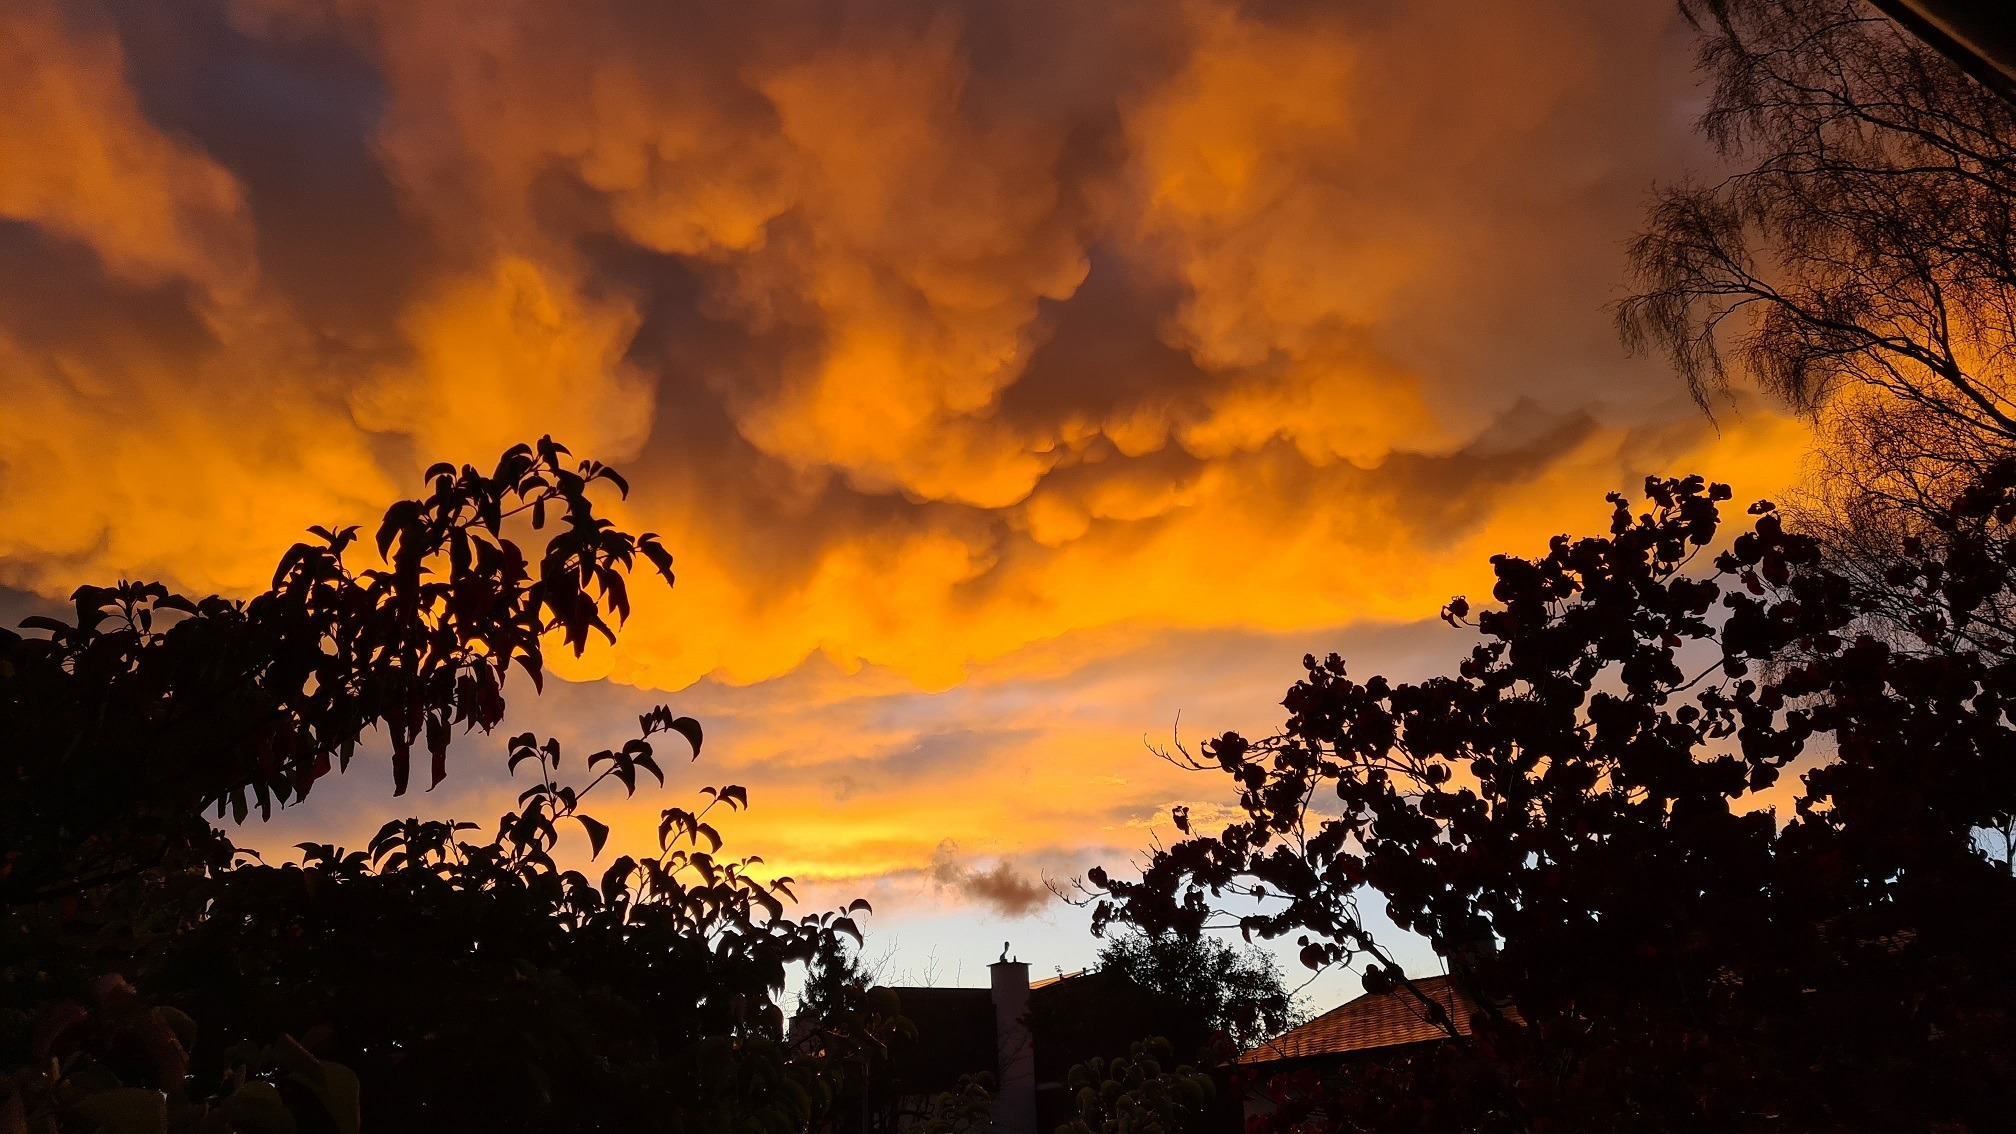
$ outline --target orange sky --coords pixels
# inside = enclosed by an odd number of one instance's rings
[[[1751,495],[1779,491],[1798,470],[1804,431],[1752,405],[1708,423],[1658,361],[1623,357],[1603,308],[1623,292],[1622,247],[1653,184],[1701,168],[1686,33],[1667,4],[1572,0],[1369,4],[1184,2],[674,4],[241,0],[139,6],[16,0],[0,18],[0,271],[0,586],[47,596],[116,576],[165,577],[190,590],[248,591],[305,525],[369,519],[435,459],[480,459],[545,432],[633,474],[627,522],[665,533],[679,560],[679,589],[643,591],[621,647],[562,670],[576,679],[530,719],[600,747],[636,702],[663,698],[709,721],[716,741],[684,783],[744,781],[758,805],[737,836],[780,868],[883,897],[886,918],[961,917],[983,937],[1031,910],[1027,880],[1124,858],[1171,801],[1217,799],[1218,785],[1176,776],[1142,751],[1143,734],[1264,727],[1302,652],[1337,650],[1419,667],[1463,648],[1429,619],[1450,594],[1478,588],[1488,555],[1601,523],[1603,493],[1656,472],[1707,471]],[[396,809],[371,771],[289,826],[355,832]],[[427,808],[488,817],[508,790],[473,745]]]

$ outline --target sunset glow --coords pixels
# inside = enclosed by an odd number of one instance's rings
[[[97,8],[19,0],[0,15],[0,248],[8,265],[0,321],[0,582],[14,611],[119,577],[158,578],[191,592],[252,593],[308,524],[366,523],[436,460],[480,461],[545,433],[630,475],[620,523],[660,533],[678,561],[676,590],[639,583],[621,642],[559,667],[571,681],[521,719],[593,748],[622,739],[639,706],[665,701],[709,724],[709,749],[674,784],[746,783],[755,807],[727,830],[737,847],[835,893],[870,893],[888,916],[1024,917],[1048,899],[1029,886],[1134,855],[1173,802],[1205,810],[1225,792],[1153,759],[1141,739],[1270,726],[1302,653],[1360,650],[1374,667],[1463,648],[1434,615],[1451,596],[1488,586],[1488,557],[1602,523],[1604,494],[1656,473],[1708,472],[1749,497],[1783,492],[1802,468],[1805,427],[1743,397],[1704,416],[1661,360],[1627,357],[1609,326],[1628,240],[1653,185],[1714,168],[1698,139],[1687,34],[1670,5],[1575,0],[1377,5],[1151,3],[653,5],[270,0]],[[351,839],[407,809],[488,820],[509,802],[498,742],[475,740],[434,795],[394,801],[374,766],[285,821],[287,836]],[[649,839],[663,797],[638,797],[616,838]]]

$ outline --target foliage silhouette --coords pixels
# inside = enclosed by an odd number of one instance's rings
[[[995,1078],[991,1073],[979,1072],[960,1076],[957,1084],[951,1089],[939,1093],[930,1100],[928,1114],[916,1126],[917,1134],[970,1134],[993,1129],[993,1109],[997,1098]]]
[[[2004,461],[1950,506],[1930,539],[1914,541],[1890,574],[1898,594],[1911,596],[1910,635],[1872,632],[1866,600],[1768,505],[1717,555],[1725,488],[1688,480],[1647,480],[1644,512],[1615,495],[1608,537],[1555,540],[1543,558],[1496,557],[1495,608],[1476,612],[1458,598],[1444,616],[1483,637],[1455,673],[1414,684],[1350,677],[1341,658],[1306,659],[1307,676],[1288,692],[1285,730],[1257,742],[1229,733],[1178,759],[1234,779],[1244,815],[1215,835],[1198,832],[1154,854],[1138,882],[1092,872],[1096,922],[1196,933],[1230,894],[1259,907],[1228,922],[1267,939],[1296,933],[1306,965],[1363,963],[1367,990],[1408,990],[1451,1037],[1435,1051],[1375,1067],[1279,1082],[1269,1129],[1401,1130],[1994,1129],[2016,1088],[2016,963],[2005,946],[2016,926],[2016,887],[2007,853],[1987,850],[1983,833],[2008,830],[2016,804],[2016,665],[2002,649],[2010,631],[1995,600],[2016,591],[2016,461]],[[1359,901],[1377,896],[1396,925],[1428,936],[1479,1009],[1469,1037],[1406,978],[1360,917]]]
[[[1071,1068],[1066,1085],[1073,1093],[1077,1115],[1059,1127],[1056,1134],[1195,1134],[1208,1128],[1215,1089],[1211,1076],[1186,1065],[1175,1065],[1175,1049],[1168,1040],[1156,1037],[1134,1043],[1126,1054],[1109,1059],[1097,1058]]]
[[[1273,957],[1257,949],[1241,949],[1209,936],[1190,938],[1174,933],[1121,932],[1106,940],[1099,952],[1096,973],[1113,984],[1105,997],[1112,1003],[1108,1013],[1075,1004],[1075,1014],[1097,1017],[1117,1012],[1131,1023],[1135,1039],[1161,1038],[1174,1045],[1177,1052],[1194,1052],[1228,1043],[1241,1050],[1286,1028],[1293,1022],[1293,1005]],[[1113,1058],[1126,1053],[1123,1047],[1105,1053]]]
[[[358,1134],[361,1120],[358,1080],[351,1069],[315,1056],[287,1036],[262,1049],[241,1045],[223,1054],[227,1067],[204,1096],[190,1097],[188,1051],[195,1047],[198,1027],[184,1012],[150,1003],[119,976],[110,974],[96,981],[87,1004],[68,1000],[43,1016],[35,1035],[35,1061],[0,1075],[0,1127],[12,1132],[60,1130],[59,1115],[103,1131],[301,1131]]]
[[[493,474],[436,465],[427,498],[393,504],[373,541],[385,568],[353,570],[357,528],[324,529],[283,556],[272,589],[246,602],[184,599],[153,583],[78,590],[75,621],[30,620],[43,637],[0,636],[0,726],[11,790],[0,795],[0,981],[9,991],[0,1036],[4,1129],[91,1128],[110,1107],[145,1130],[355,1129],[355,1113],[320,1096],[360,1079],[362,1106],[374,1130],[801,1130],[824,1114],[853,1032],[810,1054],[786,1048],[778,1006],[786,965],[833,953],[859,930],[848,911],[786,917],[791,881],[754,876],[755,858],[725,858],[711,815],[748,806],[741,786],[701,789],[704,806],[663,810],[655,855],[618,857],[594,880],[555,859],[563,827],[578,827],[598,858],[610,833],[583,802],[609,782],[634,795],[641,772],[664,783],[657,745],[672,734],[699,756],[701,726],[662,707],[640,717],[637,737],[579,760],[528,733],[508,742],[508,767],[534,778],[486,842],[467,839],[475,823],[410,819],[387,824],[363,851],[303,843],[301,863],[272,867],[236,851],[204,812],[244,817],[302,797],[376,735],[386,740],[401,792],[414,747],[424,745],[439,783],[454,732],[491,729],[504,719],[506,675],[514,665],[539,687],[546,634],[580,652],[593,632],[612,638],[630,609],[624,574],[642,558],[671,582],[670,557],[654,536],[625,534],[596,512],[590,489],[623,478],[549,440],[507,451]],[[867,1044],[897,1021],[874,1016],[857,1038]],[[550,530],[532,556],[516,537]]]
[[[1729,385],[1732,362],[1790,404],[1820,418],[1831,467],[1821,490],[1848,539],[1857,523],[1884,530],[1934,520],[1951,495],[1998,460],[2016,440],[2016,375],[2009,367],[2016,336],[2016,108],[1860,0],[1683,0],[1682,9],[1702,31],[1700,67],[1713,83],[1702,131],[1738,168],[1715,184],[1683,184],[1662,193],[1630,255],[1640,291],[1617,312],[1628,342],[1667,352],[1704,404]]]
[[[23,624],[48,636],[28,639],[0,630],[6,692],[0,703],[12,787],[0,799],[0,903],[15,904],[63,896],[173,860],[219,865],[229,854],[202,814],[208,807],[237,819],[305,796],[322,776],[347,765],[362,738],[378,729],[390,744],[396,792],[404,793],[416,744],[430,755],[430,784],[443,778],[454,731],[492,728],[503,718],[505,677],[514,663],[538,686],[543,678],[543,636],[554,631],[578,654],[594,631],[610,638],[630,608],[624,574],[640,555],[671,579],[670,557],[655,536],[622,533],[596,512],[589,489],[600,481],[628,491],[619,473],[592,461],[569,468],[566,449],[549,439],[507,451],[492,474],[440,464],[429,470],[430,496],[392,505],[372,540],[386,566],[354,571],[347,561],[359,529],[314,527],[317,542],[297,544],[281,559],[270,590],[248,601],[185,598],[154,582],[78,589],[74,621],[35,617]],[[509,520],[527,514],[532,531],[548,533],[534,560],[506,530]]]
[[[857,952],[843,948],[822,949],[808,965],[805,984],[790,1028],[792,1050],[822,1060],[832,1100],[827,1107],[827,1128],[837,1134],[894,1129],[899,1122],[899,1103],[890,1074],[892,1049],[920,1040],[915,1022],[903,1016],[896,990],[874,985]],[[969,1092],[955,1099],[934,1100],[933,1115],[947,1115],[947,1121],[970,1119],[975,1104]]]

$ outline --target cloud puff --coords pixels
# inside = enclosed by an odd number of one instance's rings
[[[1030,916],[1049,903],[1054,895],[1044,884],[1019,872],[1006,860],[999,860],[990,868],[983,869],[961,864],[957,843],[949,839],[940,843],[932,854],[929,874],[935,886],[954,892],[968,901],[986,906],[1005,919]]]

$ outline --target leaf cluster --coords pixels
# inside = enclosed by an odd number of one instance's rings
[[[1167,1039],[1155,1037],[1132,1044],[1127,1054],[1109,1059],[1096,1058],[1070,1068],[1066,1086],[1072,1091],[1077,1116],[1058,1127],[1058,1134],[1193,1134],[1206,1128],[1215,1091],[1211,1076],[1186,1065],[1175,1065],[1174,1048]]]
[[[415,749],[425,748],[439,783],[453,737],[502,724],[512,669],[540,687],[545,648],[613,636],[631,608],[625,577],[642,560],[671,581],[670,558],[655,536],[624,533],[596,510],[597,485],[628,491],[620,474],[548,440],[508,450],[491,473],[442,465],[428,471],[429,495],[393,504],[365,550],[356,527],[323,527],[283,556],[269,590],[246,601],[184,598],[155,583],[78,589],[73,619],[30,619],[30,637],[0,631],[0,1130],[354,1131],[359,1087],[373,1128],[468,1131],[646,1129],[782,1134],[822,1121],[837,1099],[839,1055],[790,1049],[777,1005],[787,966],[838,951],[865,905],[792,917],[792,880],[764,876],[760,858],[724,855],[717,814],[749,806],[742,786],[704,787],[698,805],[663,809],[655,852],[619,855],[592,878],[560,844],[578,829],[592,862],[606,850],[612,830],[586,808],[598,798],[667,781],[663,745],[672,737],[699,756],[701,724],[662,707],[640,716],[635,737],[584,757],[528,733],[509,739],[504,759],[528,785],[483,838],[476,823],[412,818],[387,823],[362,849],[304,842],[299,862],[273,866],[233,847],[205,816],[244,818],[298,801],[375,737],[388,747],[397,791],[405,790]]]
[[[1183,1051],[1227,1041],[1240,1051],[1287,1028],[1294,1020],[1293,999],[1272,956],[1257,948],[1238,948],[1212,936],[1189,938],[1177,933],[1119,932],[1101,947],[1096,972],[1147,994],[1152,1000],[1130,1004],[1137,1026],[1164,1037]]]
[[[1216,834],[1199,832],[1155,853],[1137,882],[1090,875],[1105,891],[1094,921],[1195,933],[1235,896],[1247,910],[1229,923],[1269,939],[1295,933],[1306,965],[1361,964],[1368,992],[1401,991],[1494,1086],[1463,1122],[1586,1129],[1768,1129],[1781,1120],[1821,1128],[1878,1115],[1902,1128],[1982,1120],[2011,1090],[2008,1038],[2016,979],[2005,945],[2016,925],[2016,878],[1980,841],[2016,812],[2016,662],[1976,647],[2002,630],[1996,597],[2016,591],[2016,464],[2004,464],[1951,507],[1946,527],[1899,560],[1886,626],[1906,602],[1913,641],[1877,632],[1869,599],[1766,503],[1751,508],[1752,524],[1716,553],[1726,489],[1695,478],[1647,481],[1644,511],[1615,496],[1608,536],[1554,540],[1545,557],[1497,557],[1492,608],[1452,601],[1444,617],[1480,636],[1455,673],[1415,683],[1352,678],[1341,658],[1305,659],[1306,676],[1287,693],[1284,730],[1258,741],[1226,733],[1183,761],[1234,780],[1243,815]],[[1366,898],[1447,956],[1475,1011],[1462,1021],[1413,986],[1360,914]],[[1472,1129],[1446,1111],[1431,1129]]]
[[[359,1083],[352,1069],[320,1058],[288,1035],[264,1049],[242,1044],[225,1053],[223,1071],[203,1089],[195,1089],[188,1053],[196,1047],[197,1025],[185,1012],[149,1003],[120,976],[108,975],[97,980],[84,1000],[64,1000],[44,1007],[34,1018],[32,1060],[0,1082],[0,1121],[8,1130],[45,1134],[62,1129],[66,1116],[100,1129],[135,1134],[357,1134],[360,1127]]]
[[[593,631],[610,637],[630,609],[624,574],[641,557],[671,578],[670,557],[654,535],[624,533],[597,512],[589,489],[598,482],[625,489],[621,475],[595,462],[567,463],[567,449],[549,439],[507,451],[491,474],[439,464],[429,471],[430,495],[391,506],[373,540],[383,566],[353,567],[357,527],[314,527],[315,542],[297,544],[282,557],[269,590],[247,601],[181,596],[154,582],[78,588],[71,619],[30,618],[31,638],[0,629],[0,732],[8,741],[0,766],[0,904],[30,903],[71,894],[169,862],[217,865],[229,860],[228,846],[203,818],[205,809],[237,821],[304,797],[323,776],[347,766],[360,743],[376,732],[389,744],[396,793],[405,791],[416,746],[429,753],[431,785],[446,776],[449,742],[457,731],[491,730],[503,717],[505,677],[515,664],[538,687],[549,633],[579,653]],[[515,534],[521,521],[541,542],[528,550]]]

